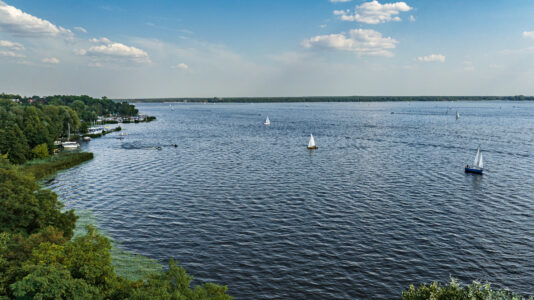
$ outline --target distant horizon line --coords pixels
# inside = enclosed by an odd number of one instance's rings
[[[115,101],[126,101],[135,103],[152,102],[208,102],[213,103],[236,102],[246,103],[251,102],[377,102],[400,101],[496,101],[500,100],[511,101],[530,101],[534,100],[534,96],[517,95],[511,96],[491,96],[488,95],[484,96],[287,96],[265,97],[167,97],[145,98],[110,98]]]

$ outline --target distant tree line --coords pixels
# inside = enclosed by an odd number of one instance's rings
[[[130,116],[138,115],[138,111],[135,106],[125,102],[115,102],[105,97],[99,99],[86,96],[73,96],[23,97],[19,95],[5,94],[0,94],[0,155],[6,155],[11,163],[20,164],[30,159],[47,157],[54,149],[54,141],[67,135],[68,131],[85,133],[90,123],[97,120],[98,116],[107,115]]]
[[[294,97],[222,97],[200,98],[148,98],[128,99],[129,102],[191,102],[224,103],[264,103],[303,102],[388,102],[411,101],[473,101],[496,100],[521,101],[526,100],[534,100],[534,96],[515,95],[517,96],[316,96]]]

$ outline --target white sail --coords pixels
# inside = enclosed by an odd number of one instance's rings
[[[263,123],[266,125],[270,125],[270,121],[268,116],[267,115],[266,121]]]
[[[473,166],[475,167],[479,166],[478,165],[480,154],[480,146],[477,150],[477,151],[474,161]]]
[[[482,152],[479,157],[478,167],[481,169],[483,169],[483,159]]]
[[[308,146],[309,148],[314,147],[316,146],[313,135],[311,134],[310,133],[310,138]]]
[[[460,117],[460,116],[459,112],[456,112],[456,119],[459,119]]]

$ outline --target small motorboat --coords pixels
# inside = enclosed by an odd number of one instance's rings
[[[70,141],[66,141],[68,142],[64,142],[60,145],[65,149],[78,149],[80,146],[80,144],[76,142]]]
[[[318,149],[318,147],[315,142],[314,138],[312,134],[310,134],[310,139],[308,145],[308,147],[307,148],[311,150],[314,149]]]
[[[89,136],[84,136],[83,139],[83,141],[87,142],[92,140],[91,139]]]
[[[483,158],[482,154],[480,150],[480,146],[479,146],[475,157],[473,166],[466,165],[465,170],[466,173],[483,174]]]

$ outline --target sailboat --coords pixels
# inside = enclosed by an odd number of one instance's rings
[[[264,125],[270,125],[271,123],[268,116],[267,115],[266,121],[265,119]]]
[[[317,149],[318,147],[315,142],[314,138],[312,134],[310,134],[310,138],[307,149]]]
[[[68,123],[68,137],[66,142],[62,142],[62,144],[61,144],[64,149],[77,149],[81,146],[76,142],[74,142],[70,141],[70,123]]]
[[[465,172],[468,173],[483,174],[483,156],[480,150],[480,146],[479,146],[475,157],[473,166],[471,166],[467,165],[465,168]]]
[[[169,104],[169,107],[171,111],[174,111],[174,109],[172,105],[173,104]]]
[[[458,111],[456,113],[456,119],[459,119],[460,117],[460,115]]]

